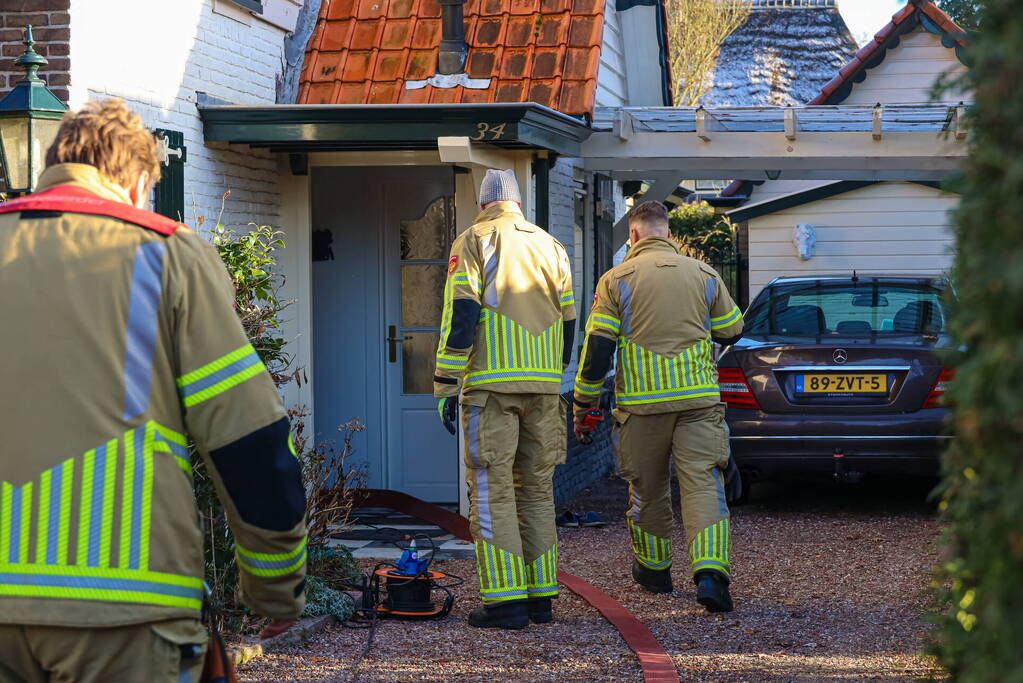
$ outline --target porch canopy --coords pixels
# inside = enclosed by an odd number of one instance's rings
[[[651,183],[643,199],[662,201],[672,194],[682,181],[702,179],[785,180],[940,181],[961,168],[968,152],[964,123],[965,105],[920,104],[916,105],[744,107],[629,107],[597,108],[592,126],[594,132],[582,143],[580,153],[587,170],[605,172],[620,180],[643,180]],[[627,239],[627,224],[624,219],[615,226],[614,239],[616,244]]]
[[[242,106],[199,101],[206,140],[249,145],[292,154],[297,169],[305,152],[398,149],[440,149],[442,161],[502,164],[501,154],[488,154],[487,150],[538,150],[581,159],[586,170],[604,172],[619,180],[642,180],[650,183],[645,199],[663,201],[685,180],[884,180],[940,181],[961,167],[968,152],[964,120],[966,108],[964,104],[826,105],[773,107],[597,107],[591,123],[533,103],[386,105],[262,105]],[[627,225],[624,218],[614,228],[615,244],[627,239]]]
[[[200,102],[199,108],[206,142],[225,142],[266,148],[276,152],[303,153],[330,151],[360,151],[436,149],[438,137],[464,137],[475,143],[505,149],[539,149],[579,157],[580,143],[593,132],[583,121],[534,103],[315,105],[241,105]]]

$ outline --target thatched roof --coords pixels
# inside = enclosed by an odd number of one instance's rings
[[[857,45],[839,12],[835,0],[753,0],[753,8],[746,22],[726,39],[722,45],[713,77],[713,87],[701,101],[708,106],[739,106],[805,104],[815,97],[841,67],[856,55]]]

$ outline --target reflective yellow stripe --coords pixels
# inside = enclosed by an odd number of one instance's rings
[[[447,340],[450,334],[453,312],[453,290],[455,275],[447,279],[443,294],[443,300],[442,315],[437,353],[439,357],[446,347]]]
[[[711,318],[711,329],[714,330],[721,329],[729,326],[741,318],[741,310],[736,306],[728,314],[714,318]]]
[[[120,602],[200,609],[202,604],[202,580],[198,578],[146,571],[21,563],[0,563],[0,596],[18,596]]]
[[[91,522],[92,505],[94,486],[95,448],[84,453],[82,467],[82,481],[78,525],[78,539],[76,553],[76,564],[84,564],[88,554],[89,533]]]
[[[152,455],[154,451],[154,440],[155,424],[151,422],[145,426],[144,443],[144,458],[143,462],[144,470],[142,483],[143,487],[141,495],[141,532],[139,540],[140,545],[139,560],[139,568],[146,571],[149,565],[152,501],[154,466]]]
[[[40,479],[37,532],[36,533],[36,546],[35,563],[46,563],[46,544],[49,534],[49,509],[50,505],[52,470],[46,470],[41,474]],[[25,555],[21,555],[22,559],[25,559]]]
[[[72,497],[72,489],[74,469],[74,459],[68,459],[63,464],[63,473],[61,482],[58,541],[57,548],[57,564],[67,565],[69,558],[69,544]]]
[[[118,566],[123,568],[128,567],[131,547],[132,491],[132,485],[134,481],[135,465],[135,451],[132,433],[128,431],[123,438],[124,453],[122,473],[121,502],[119,550]]]
[[[262,373],[265,369],[258,355],[249,343],[179,378],[177,384],[182,396],[182,401],[186,408],[205,401]]]
[[[634,556],[640,563],[649,568],[657,570],[669,569],[672,563],[672,542],[670,538],[664,538],[656,536],[645,531],[628,516],[627,523],[630,533]]]
[[[10,557],[10,549],[13,533],[6,531],[12,526],[13,520],[12,509],[13,511],[13,486],[7,482],[2,482],[0,485],[0,560],[5,560]]]
[[[475,539],[475,547],[481,596],[484,602],[490,604],[510,600],[527,598],[528,594],[526,587],[526,566],[522,557],[503,550],[482,539]]]
[[[622,338],[619,344],[619,356],[624,388],[618,395],[618,401],[624,405],[649,404],[713,396],[718,393],[716,370],[711,354],[711,344],[709,339],[703,339],[674,357],[666,357],[648,350],[631,340]]]
[[[247,344],[195,370],[188,373],[177,379],[177,386],[183,387],[207,376],[255,352],[251,344]]]
[[[21,524],[19,536],[20,542],[19,557],[27,561],[29,550],[29,539],[31,515],[31,506],[33,487],[33,483],[29,482],[22,486],[22,499]]]
[[[706,569],[711,569],[719,571],[727,575],[730,573],[730,523],[728,519],[724,518],[697,534],[690,545],[690,561],[694,572]]]
[[[305,536],[294,550],[284,553],[272,554],[249,551],[236,542],[236,553],[240,568],[250,574],[266,577],[283,576],[294,572],[302,567],[306,559],[306,550],[307,538]]]
[[[116,502],[114,489],[116,481],[118,453],[118,440],[110,440],[107,445],[107,453],[102,508],[102,520],[100,528],[99,567],[110,567],[113,529],[113,520]]]
[[[203,391],[184,399],[185,407],[190,407],[209,399],[260,374],[265,369],[261,362],[251,366]]]

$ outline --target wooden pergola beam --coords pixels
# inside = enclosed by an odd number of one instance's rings
[[[637,132],[626,143],[609,133],[597,132],[582,144],[582,156],[586,169],[596,171],[632,171],[643,172],[682,171],[686,178],[715,178],[719,179],[762,177],[764,170],[780,171],[786,179],[887,179],[884,175],[912,178],[927,174],[943,176],[959,169],[967,157],[968,149],[964,141],[940,132],[886,132],[882,140],[872,140],[872,132],[808,132],[800,130],[794,141],[778,130],[771,132],[719,132],[709,141],[700,137],[698,132]]]

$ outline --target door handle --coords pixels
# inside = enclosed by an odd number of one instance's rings
[[[389,345],[389,362],[393,363],[397,361],[397,344],[413,339],[411,336],[407,336],[397,337],[397,327],[391,324],[388,328],[388,335],[386,339]]]

